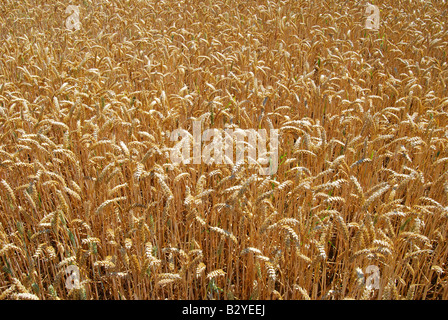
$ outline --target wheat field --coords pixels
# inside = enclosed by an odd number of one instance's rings
[[[448,300],[448,123],[447,4],[443,1],[384,0],[370,2],[381,10],[379,30],[365,28],[367,1],[307,0],[176,0],[86,0],[80,1],[2,0],[0,18],[0,277],[0,299],[64,300],[68,299],[221,300],[379,299]],[[194,121],[200,120],[203,128],[279,129],[278,169],[273,175],[258,175],[257,164],[173,164],[169,155],[174,145],[169,134],[180,127],[191,132]],[[68,5],[78,5],[80,29],[67,29]],[[79,269],[79,286],[67,287],[70,265]],[[368,286],[375,269],[377,287]]]

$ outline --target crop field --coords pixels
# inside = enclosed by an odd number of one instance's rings
[[[444,1],[387,0],[377,1],[333,0],[73,0],[1,0],[0,15],[0,299],[66,300],[75,299],[100,300],[254,300],[381,299],[448,300],[448,4]],[[257,148],[250,140],[240,141],[230,134],[230,157],[220,155],[218,134],[227,138],[225,130],[256,133]],[[181,140],[189,147],[176,162]],[[214,140],[207,141],[205,132],[215,132]],[[199,142],[193,133],[199,127]],[[176,139],[183,132],[186,139]]]

